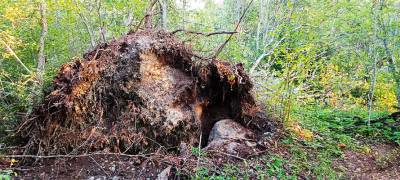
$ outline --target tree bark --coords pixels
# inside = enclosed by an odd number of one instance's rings
[[[396,62],[395,57],[391,51],[388,46],[387,40],[384,38],[383,37],[382,41],[386,54],[389,56],[388,60],[389,68],[395,81],[396,85],[396,89],[397,105],[397,109],[400,110],[400,74],[396,66]]]
[[[377,58],[379,57],[375,57],[374,59],[373,66],[373,71],[371,85],[369,94],[368,99],[369,97],[368,101],[369,99],[368,106],[368,126],[370,126],[371,122],[371,118],[373,102],[374,93],[375,89],[376,79],[377,63]]]
[[[46,9],[46,5],[44,1],[43,1],[39,4],[39,8],[41,20],[41,26],[42,30],[41,31],[41,35],[39,41],[39,50],[38,54],[37,75],[38,86],[41,88],[43,85],[43,76],[45,69],[45,56],[44,52],[45,44],[45,39],[47,35],[48,30],[47,29]]]
[[[152,27],[152,21],[153,11],[153,7],[157,1],[158,0],[152,0],[149,5],[149,6],[146,11],[146,14],[144,19],[145,23],[145,28],[147,29],[151,29]]]
[[[96,46],[96,42],[95,40],[93,31],[90,24],[89,25],[89,21],[80,11],[79,4],[74,0],[74,2],[77,8],[77,12],[80,17],[81,17],[82,21],[82,22],[85,26],[86,30],[87,30],[89,35],[91,48],[94,48]]]
[[[97,3],[97,12],[100,24],[100,25],[99,29],[101,38],[104,44],[105,42],[106,44],[106,31],[103,20],[102,21],[101,10],[101,0],[98,0]]]
[[[167,2],[166,0],[159,0],[161,11],[161,21],[162,29],[166,30],[167,28]]]
[[[256,43],[256,50],[259,50],[260,42],[260,35],[262,35],[262,29],[264,29],[265,21],[265,6],[264,8],[265,4],[264,5],[265,1],[265,0],[260,0],[259,15],[259,19],[257,28]]]
[[[38,104],[43,94],[42,92],[44,79],[43,76],[44,76],[46,59],[44,50],[45,48],[45,39],[47,35],[47,28],[46,9],[46,5],[44,0],[41,0],[39,4],[40,21],[41,27],[41,33],[39,41],[39,45],[38,56],[36,72],[35,80],[36,80],[35,84],[30,88],[30,97],[29,102],[30,106],[27,111],[27,115],[31,113],[34,105]]]
[[[187,4],[186,0],[182,0],[182,29],[185,30],[185,25],[186,25],[185,21],[186,13],[186,4]]]
[[[377,26],[381,29],[383,33],[383,37],[376,36],[380,40],[381,40],[384,50],[388,57],[387,60],[389,68],[390,71],[394,79],[396,86],[397,109],[400,111],[400,73],[396,65],[396,58],[392,52],[389,47],[387,38],[386,37],[388,32],[388,28],[383,21],[382,17],[379,17],[379,15],[377,15],[376,20]],[[378,9],[382,13],[385,2],[385,0],[380,0],[382,1],[377,2],[378,8]]]

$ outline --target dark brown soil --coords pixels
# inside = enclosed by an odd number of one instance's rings
[[[339,161],[335,162],[335,166],[339,169],[344,170],[346,176],[352,179],[380,179],[384,180],[393,179],[400,179],[400,148],[394,145],[384,144],[376,144],[371,147],[371,152],[366,153],[350,151],[348,150],[344,152],[344,159]]]
[[[143,179],[147,178],[156,179],[163,170],[171,165],[169,164],[180,160],[176,157],[161,157],[155,156],[151,158],[137,158],[114,155],[93,155],[93,156],[74,158],[62,158],[43,160],[34,167],[30,166],[26,167],[22,166],[14,170],[18,172],[20,177],[28,178],[51,179],[89,179],[93,178],[96,179],[100,178],[105,179]],[[175,167],[171,169],[168,177],[171,179],[179,178]]]
[[[239,167],[248,166],[246,162],[237,157],[227,155],[223,153],[215,152],[208,152],[207,157],[199,157],[192,154],[185,156],[178,156],[159,152],[149,155],[145,155],[142,157],[133,157],[129,155],[103,154],[91,155],[75,157],[67,157],[47,158],[41,159],[32,165],[20,165],[10,167],[9,161],[4,161],[4,165],[0,165],[0,169],[9,169],[17,172],[19,178],[28,179],[99,179],[156,179],[160,177],[162,179],[188,179],[196,175],[196,168],[200,167],[215,171],[217,173],[222,170],[224,164],[234,164]],[[256,178],[258,174],[249,174],[250,177]]]

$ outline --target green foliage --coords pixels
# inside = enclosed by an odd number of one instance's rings
[[[0,168],[0,180],[8,180],[15,179],[12,177],[16,177],[18,174],[12,170],[1,170]]]
[[[367,121],[363,121],[365,125],[356,125],[360,119],[364,120],[368,120],[368,112],[362,109],[350,109],[346,111],[336,109],[317,106],[294,107],[292,116],[301,124],[301,126],[310,130],[315,134],[314,139],[310,141],[305,141],[294,136],[290,136],[282,142],[291,147],[290,152],[291,156],[288,160],[294,174],[310,171],[317,179],[336,179],[343,176],[340,171],[333,169],[333,161],[342,157],[343,148],[355,151],[365,151],[365,147],[356,140],[361,140],[365,143],[376,141],[396,141],[398,130],[394,131],[389,128],[383,128],[380,123],[375,123],[368,127]],[[376,118],[387,115],[387,112],[382,112],[378,113],[373,113],[371,117]]]
[[[342,155],[342,151],[337,144],[342,144],[351,149],[361,148],[356,143],[355,138],[365,138],[371,140],[382,140],[400,143],[400,129],[386,126],[381,123],[374,123],[370,126],[365,123],[355,128],[355,115],[363,120],[368,119],[367,107],[371,89],[375,88],[372,104],[372,119],[396,111],[396,99],[400,94],[400,53],[399,18],[400,12],[397,1],[351,0],[326,1],[314,0],[282,1],[267,1],[255,0],[244,17],[236,33],[218,57],[236,63],[243,63],[248,70],[254,66],[254,70],[251,74],[254,81],[257,97],[268,106],[272,113],[284,120],[287,126],[298,125],[314,134],[312,141],[305,141],[296,136],[289,137],[282,142],[290,147],[291,159],[271,154],[263,160],[265,164],[256,167],[260,180],[264,177],[288,178],[305,173],[309,173],[318,178],[326,179],[337,178],[343,176],[332,168],[332,161]],[[136,27],[144,16],[149,1],[136,0],[78,1],[54,1],[46,0],[47,7],[48,33],[45,44],[46,64],[44,92],[49,90],[53,78],[62,64],[70,62],[93,48],[96,44],[103,43],[102,28],[106,40],[116,39]],[[4,142],[6,137],[32,107],[31,99],[38,92],[32,92],[37,61],[38,42],[41,30],[37,2],[25,0],[17,1],[0,1],[0,40],[5,43],[0,43],[0,142]],[[226,0],[219,5],[207,0],[204,8],[190,8],[174,1],[168,1],[168,30],[182,29],[201,32],[232,31],[236,26],[243,11],[249,0]],[[180,33],[179,37],[199,54],[211,57],[229,35],[204,36]],[[196,177],[205,177],[211,175],[210,179],[227,179],[246,176],[237,166],[226,165],[220,174],[215,175],[211,169],[199,168]],[[376,86],[371,87],[373,77],[372,70],[374,59],[377,63]],[[198,157],[207,156],[200,148],[192,148],[192,153]],[[160,17],[158,11],[153,20],[155,26],[159,27]],[[33,72],[29,73],[17,62],[17,58]],[[260,57],[260,64],[255,67],[255,61]],[[391,59],[396,60],[392,67],[389,63]]]
[[[207,153],[201,149],[197,147],[193,147],[191,148],[192,154],[193,154],[198,157],[203,157],[207,156]]]
[[[369,126],[367,121],[362,125],[357,128],[352,128],[355,126],[350,126],[349,129],[353,129],[353,133],[356,133],[361,134],[368,137],[377,139],[381,139],[394,142],[400,145],[400,128],[398,127],[391,127],[391,124],[395,123],[396,121],[392,119],[389,119],[384,122],[388,124],[385,124],[381,122],[373,123]]]
[[[294,106],[291,115],[295,121],[301,124],[301,126],[308,129],[314,133],[313,139],[309,140],[305,140],[293,135],[289,135],[278,142],[288,149],[285,155],[270,153],[258,159],[253,159],[246,162],[231,164],[225,164],[222,169],[199,168],[196,174],[197,179],[234,179],[240,177],[256,177],[259,179],[270,179],[273,177],[279,179],[295,179],[306,176],[315,179],[341,179],[345,178],[344,170],[334,164],[334,162],[343,158],[343,151],[348,150],[370,153],[369,147],[363,143],[372,143],[378,141],[389,141],[390,139],[385,136],[385,131],[381,128],[372,126],[368,129],[366,125],[355,126],[355,122],[359,122],[359,118],[364,120],[368,118],[368,112],[360,108],[354,109],[350,109],[346,111],[329,107],[313,106]],[[379,166],[385,167],[396,158],[397,149],[392,151],[394,152],[381,157],[376,160]],[[373,113],[371,117],[376,118],[387,115],[387,111],[386,112]],[[249,166],[252,168],[247,168],[248,162]]]
[[[286,177],[286,173],[284,168],[283,165],[285,162],[286,164],[285,160],[280,157],[276,156],[272,156],[268,162],[264,162],[266,163],[266,170],[269,175],[269,176],[279,178],[277,179],[281,179],[285,177]]]
[[[321,132],[325,135],[333,137],[341,143],[347,144],[351,141],[348,137],[356,137],[361,135],[371,141],[373,140],[390,141],[398,143],[400,142],[399,131],[400,129],[397,127],[393,127],[389,126],[395,122],[393,119],[388,119],[384,122],[389,125],[384,125],[382,122],[372,123],[369,127],[368,122],[368,114],[365,110],[359,109],[351,109],[346,111],[342,110],[328,108],[324,108],[313,106],[309,106],[306,108],[297,109],[296,111],[299,115],[305,121],[301,121],[303,127],[309,128],[313,131]],[[371,115],[371,119],[375,119],[387,116],[390,112],[376,112]],[[317,126],[315,126],[315,122],[318,122]],[[332,135],[332,132],[336,132]]]
[[[207,168],[203,167],[198,167],[196,170],[196,177],[204,177],[208,175],[209,174],[209,170]]]
[[[358,112],[356,111],[348,112],[327,108],[323,108],[312,106],[306,106],[308,107],[294,108],[293,112],[293,116],[303,127],[312,131],[315,135],[312,141],[306,141],[299,139],[295,136],[291,136],[284,140],[283,143],[289,145],[291,147],[289,151],[291,155],[290,159],[288,160],[291,165],[291,169],[294,174],[310,173],[318,179],[336,179],[341,177],[344,175],[335,170],[333,166],[333,161],[341,157],[342,153],[341,145],[350,150],[355,150],[360,148],[357,144],[355,138],[352,134],[346,134],[345,131],[344,124],[350,123],[354,114],[360,114],[366,112]]]

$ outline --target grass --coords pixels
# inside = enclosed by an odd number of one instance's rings
[[[246,173],[242,166],[234,164],[229,164],[225,165],[222,171],[216,172],[209,169],[202,169],[200,179],[207,177],[206,179],[234,179],[238,177],[245,179],[248,177],[257,177],[257,179],[270,179],[270,177],[274,177],[278,179],[298,179],[298,177],[302,177],[314,179],[345,179],[344,170],[340,167],[335,167],[334,162],[343,158],[343,151],[347,150],[363,152],[367,152],[369,148],[365,143],[372,143],[378,141],[388,141],[392,140],[384,134],[391,134],[378,127],[362,125],[354,128],[354,117],[356,116],[362,119],[367,119],[368,115],[367,111],[360,109],[342,110],[312,106],[294,108],[291,115],[302,127],[313,132],[313,139],[308,141],[289,134],[279,142],[280,146],[286,147],[286,155],[281,155],[284,153],[271,153],[257,159],[249,160],[249,165],[255,167]],[[386,112],[381,112],[372,114],[372,118],[383,116]]]
[[[296,176],[310,176],[319,179],[340,179],[344,178],[344,172],[338,167],[334,167],[334,161],[343,158],[343,150],[360,151],[365,151],[365,139],[371,139],[371,141],[387,141],[381,130],[373,127],[361,126],[356,128],[354,125],[355,120],[354,117],[356,116],[362,119],[367,119],[368,113],[361,109],[354,109],[345,111],[331,108],[324,108],[316,106],[305,106],[307,107],[295,108],[292,113],[292,117],[300,123],[302,127],[313,132],[314,138],[310,141],[305,141],[293,136],[289,136],[281,141],[281,143],[288,146],[291,156],[288,160],[292,167],[289,171]],[[372,114],[372,118],[380,117],[387,112],[381,112]]]

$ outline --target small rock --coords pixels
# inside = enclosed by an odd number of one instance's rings
[[[172,166],[169,166],[163,170],[159,175],[158,173],[157,180],[167,180],[170,174],[170,173]]]
[[[115,172],[116,168],[115,164],[113,164],[110,168],[111,171],[114,172]]]
[[[189,148],[187,144],[183,142],[181,142],[179,148],[179,156],[182,157],[186,157],[190,156],[190,155],[191,151],[190,153]]]
[[[114,176],[114,178],[113,176],[111,180],[120,180],[120,177],[116,176]]]

